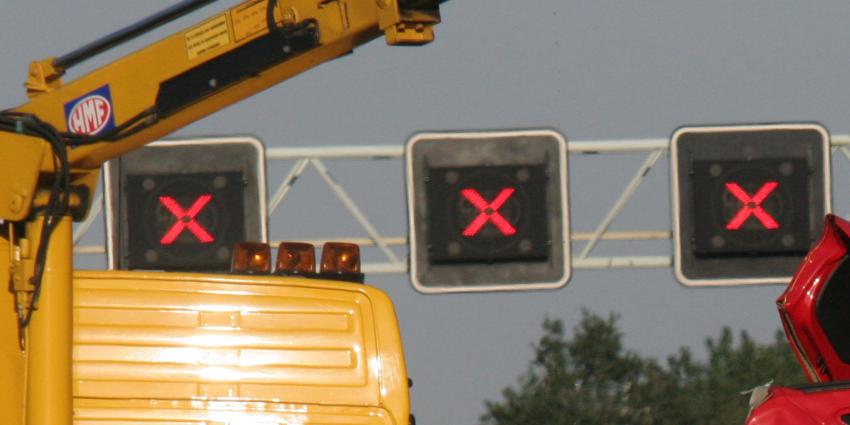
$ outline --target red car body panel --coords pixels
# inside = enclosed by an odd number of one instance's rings
[[[826,218],[821,238],[807,255],[784,292],[776,301],[786,336],[808,379],[816,384],[794,388],[772,387],[759,401],[750,401],[754,404],[745,425],[850,425],[850,222],[829,214]]]
[[[809,252],[795,274],[785,292],[778,298],[777,303],[786,336],[807,376],[811,382],[826,382],[850,379],[850,262],[847,257],[850,250],[850,222],[828,214],[820,241]]]
[[[850,382],[821,384],[798,388],[791,388],[775,387],[770,389],[768,397],[760,405],[753,409],[746,421],[746,425],[845,425],[850,424]]]

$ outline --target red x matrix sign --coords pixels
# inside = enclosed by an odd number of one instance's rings
[[[201,211],[213,198],[211,194],[205,194],[198,197],[190,207],[186,211],[172,196],[160,196],[159,201],[175,218],[175,223],[160,240],[160,245],[170,245],[186,230],[190,231],[198,241],[205,244],[214,242],[215,238],[202,226],[196,221],[196,217]]]
[[[443,167],[430,169],[432,182],[428,188],[429,223],[428,236],[432,257],[440,261],[510,261],[546,258],[550,247],[545,205],[545,180],[543,166],[522,166]]]
[[[780,226],[773,217],[762,208],[762,204],[772,192],[776,189],[779,184],[773,180],[765,183],[751,196],[742,189],[738,183],[732,182],[726,182],[725,187],[735,198],[741,202],[741,208],[735,215],[726,225],[726,230],[738,230],[750,217],[754,217],[763,225],[765,229],[772,230],[779,229]]]
[[[779,123],[775,124],[748,124],[725,126],[703,126],[681,127],[673,133],[670,143],[674,229],[674,274],[679,281],[688,286],[700,286],[787,283],[807,252],[818,239],[824,215],[830,211],[830,138],[826,129],[815,123]]]
[[[225,137],[220,138],[178,139],[155,142],[108,162],[104,170],[105,184],[104,194],[107,219],[108,261],[110,268],[136,270],[225,271],[230,269],[233,244],[249,241],[266,241],[265,160],[262,143],[253,137]]]
[[[417,290],[428,293],[506,290],[512,291],[562,287],[570,277],[569,211],[567,203],[567,147],[565,138],[552,129],[528,130],[420,133],[409,139],[405,152],[410,248],[410,280]]]
[[[483,198],[479,192],[472,188],[466,188],[461,191],[462,196],[468,201],[477,209],[479,213],[476,217],[462,232],[463,236],[468,237],[474,237],[487,223],[492,223],[499,231],[503,236],[512,236],[516,234],[516,228],[498,211],[511,196],[515,190],[514,188],[503,188],[493,200],[489,202]]]
[[[127,177],[128,233],[128,258],[131,268],[143,268],[159,269],[199,267],[222,268],[229,266],[230,250],[234,244],[245,240],[244,203],[241,173],[222,172],[220,173],[133,175]]]

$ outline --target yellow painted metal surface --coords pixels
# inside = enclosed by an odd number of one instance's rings
[[[28,352],[19,351],[13,293],[0,290],[0,425],[52,425],[69,423],[72,403],[76,424],[121,425],[144,423],[211,425],[338,423],[406,423],[408,419],[407,379],[395,316],[388,298],[379,291],[360,285],[278,278],[243,278],[179,274],[82,272],[72,276],[70,219],[66,218],[51,238],[41,303],[28,330]],[[248,0],[66,84],[50,58],[34,62],[25,84],[31,100],[14,111],[32,114],[61,131],[66,131],[64,105],[101,87],[109,87],[116,124],[120,126],[138,115],[152,120],[119,140],[82,146],[68,151],[72,185],[82,191],[71,196],[72,215],[78,220],[89,204],[102,163],[320,64],[345,54],[384,33],[389,43],[422,44],[434,38],[431,28],[440,18],[434,11],[409,11],[399,7],[398,0],[290,0],[276,3],[275,18],[281,24],[316,23],[320,37],[318,45],[215,91],[167,116],[139,115],[155,106],[161,84],[267,34],[265,12],[270,0]],[[9,253],[17,248],[34,253],[39,249],[37,219],[29,212],[47,197],[54,165],[43,144],[6,132],[0,138],[4,148],[0,168],[0,218],[15,221],[20,241],[10,248],[7,234],[0,233],[0,274],[22,286],[33,276],[33,256],[21,260],[27,267],[10,267]],[[73,323],[73,364],[69,359]]]
[[[162,137],[194,121],[316,66],[352,51],[355,47],[381,36],[386,28],[392,35],[389,39],[401,44],[422,44],[434,38],[431,26],[439,21],[436,17],[415,13],[412,18],[400,13],[396,0],[338,0],[332,1],[290,0],[281,3],[275,14],[279,22],[294,23],[310,20],[317,22],[320,36],[319,45],[253,76],[233,84],[116,143],[104,143],[78,148],[68,153],[74,169],[94,170],[107,160]],[[116,123],[121,123],[155,105],[160,83],[185,72],[207,61],[239,48],[268,32],[265,15],[267,0],[248,0],[185,30],[180,31],[153,44],[66,84],[50,88],[48,92],[35,97],[15,110],[33,113],[61,130],[66,130],[64,104],[105,85],[109,85]],[[378,4],[390,9],[391,13],[379,12]],[[43,161],[42,170],[52,167],[51,161]],[[406,19],[414,21],[405,25]]]
[[[395,314],[387,297],[378,290],[362,285],[292,278],[131,272],[76,272],[74,282],[74,332],[73,361],[75,424],[238,424],[379,423],[406,424],[409,410],[407,380]]]
[[[111,400],[84,399],[75,401],[76,425],[104,425],[109,424],[132,425],[331,425],[402,425],[394,421],[387,410],[379,408],[339,406],[297,405],[282,403],[210,400],[179,401],[163,400],[129,400],[121,403]]]
[[[19,221],[25,219],[30,213],[35,195],[36,185],[39,175],[39,168],[48,146],[43,140],[33,137],[17,134],[2,134],[2,153],[0,153],[0,169],[6,178],[0,179],[0,219]]]
[[[71,358],[72,308],[68,301],[72,296],[72,242],[72,224],[71,217],[67,216],[62,218],[52,235],[52,240],[45,264],[46,272],[41,282],[42,288],[37,310],[27,328],[26,395],[26,420],[28,425],[70,425],[72,420],[70,412],[72,407]],[[27,223],[27,233],[34,238],[39,237],[43,218]]]
[[[23,423],[23,413],[24,409],[23,396],[25,358],[18,346],[18,337],[17,318],[15,314],[13,293],[4,288],[0,288],[0,424],[18,425]],[[4,225],[0,231],[0,271],[9,271],[10,249],[8,227]]]

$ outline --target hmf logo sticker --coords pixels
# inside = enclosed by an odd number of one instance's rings
[[[67,127],[69,132],[82,135],[95,136],[115,128],[112,100],[110,90],[108,84],[69,102],[64,105]]]

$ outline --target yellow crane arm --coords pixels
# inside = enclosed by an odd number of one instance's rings
[[[31,100],[14,111],[32,114],[64,133],[79,135],[79,146],[68,149],[68,161],[75,184],[93,187],[97,169],[106,161],[164,136],[186,125],[320,64],[348,53],[357,46],[384,35],[389,44],[423,44],[433,40],[433,25],[439,22],[438,0],[248,0],[66,84],[62,80],[66,61],[51,58],[32,63],[26,85]],[[24,200],[0,199],[0,219],[19,220],[30,212],[28,203],[34,202],[35,169],[46,174],[54,169],[54,160],[43,144],[25,140],[13,145],[20,154],[13,156],[41,162],[35,168],[17,161],[15,178],[5,180],[8,187],[15,180],[24,180],[13,188],[5,187],[6,198],[15,195]],[[69,111],[72,103],[93,93],[108,100]],[[110,113],[113,130],[86,137],[101,127],[100,116]],[[7,208],[11,203],[26,204],[14,213]],[[88,209],[84,198],[81,210]]]

